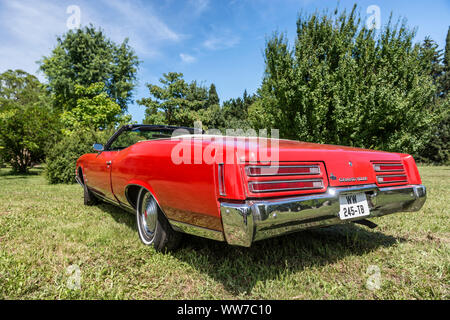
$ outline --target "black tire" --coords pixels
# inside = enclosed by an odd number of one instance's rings
[[[87,187],[86,184],[83,184],[84,194],[84,205],[88,206],[92,206],[93,205],[98,204],[99,200],[95,196]]]
[[[136,211],[136,216],[138,232],[139,237],[142,243],[146,245],[152,245],[158,252],[164,252],[174,250],[179,246],[181,239],[181,233],[174,231],[170,225],[167,219],[159,207],[152,194],[145,189],[141,189],[139,193]]]

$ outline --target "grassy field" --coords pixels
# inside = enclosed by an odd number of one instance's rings
[[[450,167],[419,167],[424,182],[428,189],[428,199],[422,211],[411,213],[401,213],[373,219],[380,226],[373,230],[360,226],[348,225],[299,233],[256,243],[250,248],[240,248],[204,239],[186,236],[180,250],[169,254],[162,254],[142,245],[138,239],[134,216],[107,204],[86,208],[82,203],[82,188],[77,185],[48,185],[38,169],[33,169],[30,175],[11,175],[7,169],[0,169],[0,298],[5,299],[450,299],[450,203]]]

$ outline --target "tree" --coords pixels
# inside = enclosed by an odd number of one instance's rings
[[[444,73],[442,77],[441,83],[442,93],[443,97],[447,97],[450,89],[450,28],[449,26],[446,38],[446,44],[444,54],[443,62],[444,64],[443,69]]]
[[[435,111],[437,114],[436,120],[430,128],[430,134],[425,144],[421,150],[416,160],[424,162],[439,164],[448,164],[450,160],[450,98],[444,98],[446,99],[441,98],[436,102]]]
[[[203,121],[208,119],[210,115],[207,111],[208,107],[208,92],[205,87],[198,85],[196,81],[188,83],[183,79],[183,73],[168,72],[159,80],[162,86],[147,84],[150,93],[150,97],[141,99],[136,102],[146,107],[146,116],[143,123],[156,124],[161,124],[185,126],[193,126],[195,120]]]
[[[75,92],[75,86],[80,85],[86,87],[94,83],[103,82],[105,86],[105,90],[109,97],[121,107],[122,111],[127,111],[127,105],[131,100],[133,90],[136,84],[136,74],[139,61],[134,51],[128,44],[128,38],[119,45],[106,38],[102,30],[97,30],[91,25],[81,29],[71,30],[57,38],[57,45],[53,50],[51,55],[40,60],[40,68],[47,77],[50,91],[54,94],[56,107],[61,111],[69,111],[76,105]]]
[[[75,94],[74,99],[76,102],[75,107],[68,111],[64,111],[61,115],[61,120],[64,125],[64,131],[70,131],[80,128],[105,129],[105,128],[114,127],[118,124],[128,122],[131,120],[130,116],[123,116],[120,106],[111,99],[104,90],[105,85],[103,83],[99,82],[86,87],[75,84]]]
[[[432,77],[434,85],[436,86],[436,97],[440,97],[443,95],[442,88],[442,83],[441,85],[444,70],[444,66],[442,64],[442,50],[438,50],[438,46],[436,42],[427,36],[421,45],[420,50],[420,59],[423,64],[424,71]]]
[[[222,111],[224,119],[224,125],[223,130],[228,128],[233,129],[241,129],[245,130],[251,127],[249,116],[249,107],[256,101],[257,97],[256,95],[249,95],[245,89],[242,97],[234,98],[230,99],[224,102],[222,107]]]
[[[297,36],[294,45],[291,49],[285,35],[276,33],[266,42],[265,53],[265,73],[261,87],[258,92],[263,108],[258,109],[268,115],[260,118],[268,122],[262,125],[267,128],[274,126],[279,128],[280,137],[322,143],[339,144],[415,154],[423,145],[433,118],[430,108],[435,92],[433,78],[424,70],[420,55],[420,46],[412,44],[416,33],[410,30],[404,23],[393,24],[391,19],[381,31],[368,30],[356,11],[356,4],[350,12],[336,10],[330,14],[317,13],[307,16],[301,14],[297,21]]]
[[[212,83],[208,92],[208,107],[215,105],[220,105],[220,100],[216,90],[216,86]]]
[[[22,173],[26,173],[34,163],[42,161],[45,157],[46,152],[53,143],[57,141],[60,128],[57,116],[51,108],[51,100],[47,93],[36,77],[21,70],[8,70],[0,75],[0,147],[1,158],[10,163],[14,171]]]
[[[450,27],[447,35],[444,59],[441,58],[441,51],[437,49],[437,45],[430,39],[425,39],[424,43],[421,48],[423,52],[422,57],[425,69],[432,77],[436,87],[435,94],[435,98],[430,109],[435,116],[432,124],[429,129],[429,134],[423,146],[418,154],[418,161],[429,162],[439,164],[447,164],[450,159],[450,97],[448,94],[450,74],[449,62],[450,58]]]

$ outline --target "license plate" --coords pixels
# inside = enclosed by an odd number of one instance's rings
[[[370,213],[366,195],[365,193],[356,193],[352,194],[339,195],[340,209],[339,216],[341,220],[350,219],[369,215]]]

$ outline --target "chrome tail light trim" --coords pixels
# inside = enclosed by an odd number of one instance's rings
[[[247,176],[251,177],[270,176],[283,176],[304,175],[321,175],[320,165],[289,165],[271,166],[267,166],[257,165],[255,166],[248,166],[245,168]],[[313,169],[308,172],[279,172],[286,168],[288,169],[303,168],[308,168]],[[252,173],[252,169],[258,169],[267,171],[264,173]]]
[[[253,181],[249,182],[249,188],[252,193],[278,192],[298,190],[306,190],[321,189],[324,187],[323,180],[321,179],[310,179],[306,180],[299,180],[265,181]],[[290,184],[301,183],[303,182],[307,183],[312,182],[314,186],[300,187],[284,188],[280,188],[265,190],[255,190],[254,185],[271,184],[277,184],[288,183]],[[315,187],[314,184],[318,184]]]

